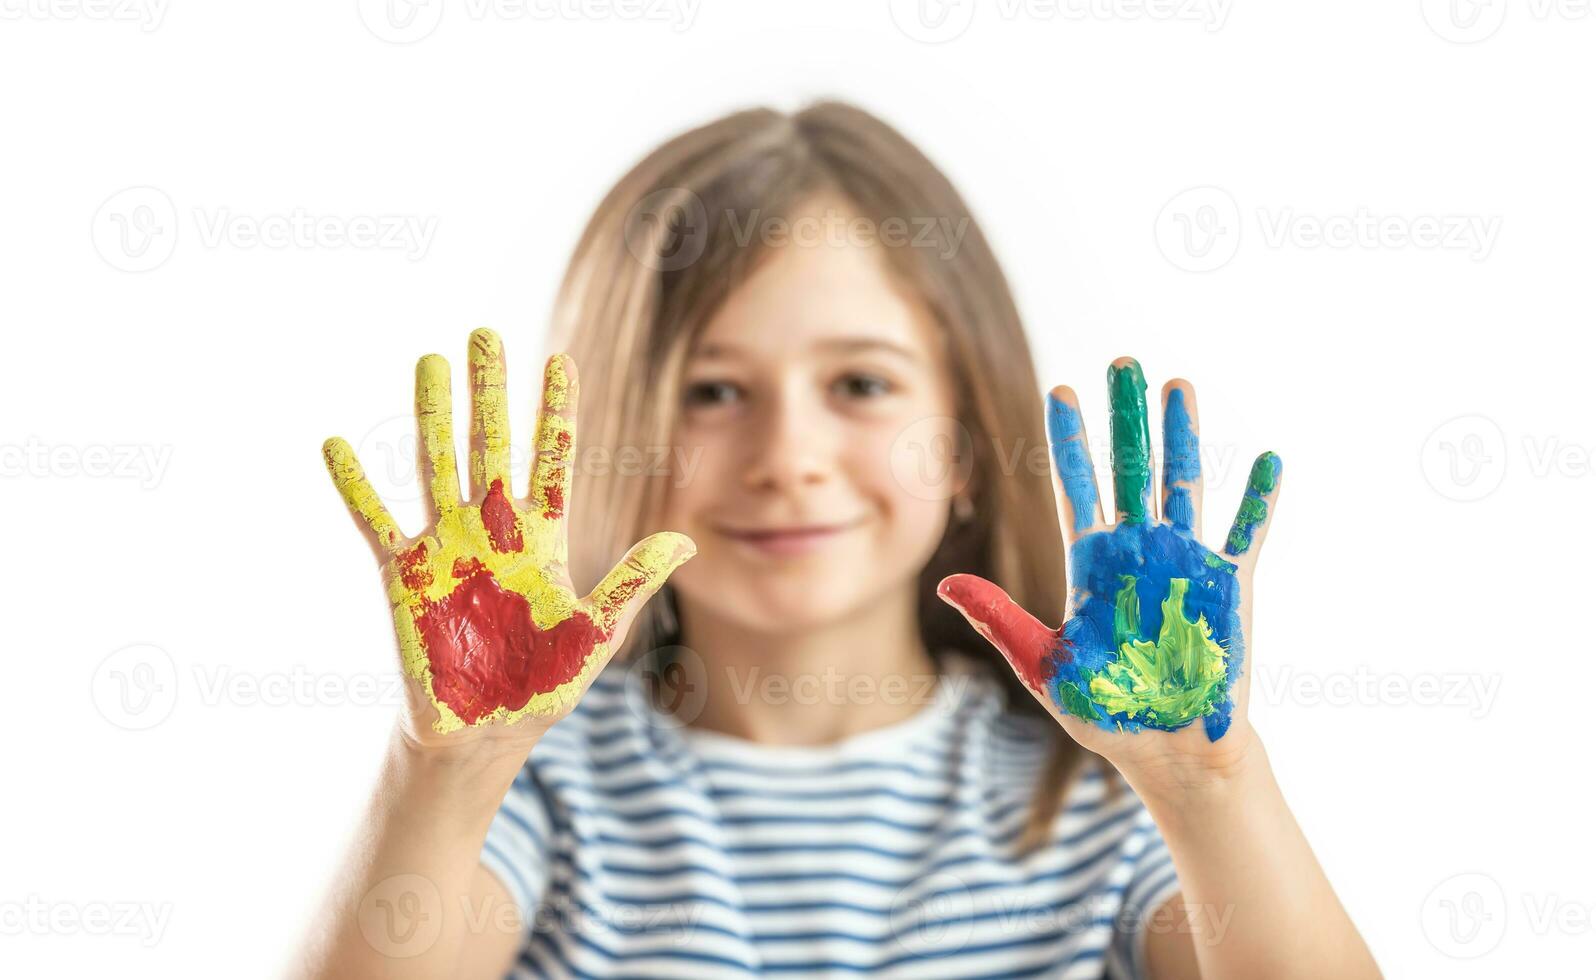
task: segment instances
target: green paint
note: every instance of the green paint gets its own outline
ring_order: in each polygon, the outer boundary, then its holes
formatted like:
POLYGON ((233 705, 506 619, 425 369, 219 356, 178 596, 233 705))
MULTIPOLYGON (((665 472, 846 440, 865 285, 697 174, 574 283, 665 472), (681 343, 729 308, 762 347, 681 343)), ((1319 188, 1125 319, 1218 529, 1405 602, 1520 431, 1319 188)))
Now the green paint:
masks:
POLYGON ((1140 638, 1140 621, 1139 602, 1135 588, 1135 577, 1128 575, 1120 575, 1122 589, 1116 594, 1114 622, 1114 644, 1116 649, 1140 638))
MULTIPOLYGON (((1209 625, 1200 613, 1195 623, 1185 617, 1183 603, 1190 581, 1179 577, 1169 581, 1169 594, 1162 604, 1163 622, 1157 641, 1135 639, 1119 644, 1119 659, 1109 663, 1089 680, 1090 700, 1106 710, 1165 726, 1178 726, 1210 713, 1226 694, 1226 652, 1213 639, 1209 625)), ((1116 633, 1121 610, 1134 607, 1135 581, 1127 576, 1116 602, 1116 633)))
POLYGON ((1226 542, 1226 552, 1233 555, 1244 554, 1251 545, 1255 529, 1266 520, 1268 512, 1265 497, 1276 489, 1281 467, 1281 460, 1274 452, 1265 452, 1256 459, 1250 472, 1247 488, 1226 542))
POLYGON ((1121 521, 1132 524, 1147 523, 1151 498, 1151 466, 1149 426, 1145 396, 1146 384, 1139 362, 1131 360, 1122 367, 1109 366, 1108 373, 1111 416, 1111 445, 1116 507, 1121 521))
POLYGON ((1068 681, 1060 681, 1058 685, 1059 701, 1071 714, 1089 721, 1098 721, 1101 717, 1096 708, 1084 693, 1072 683, 1068 681))

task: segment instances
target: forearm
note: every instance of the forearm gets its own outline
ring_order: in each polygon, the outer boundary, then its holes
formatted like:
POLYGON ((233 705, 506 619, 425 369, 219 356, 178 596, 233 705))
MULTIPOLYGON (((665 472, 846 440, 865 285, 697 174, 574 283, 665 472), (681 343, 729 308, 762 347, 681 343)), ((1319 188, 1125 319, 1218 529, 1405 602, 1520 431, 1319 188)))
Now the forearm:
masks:
MULTIPOLYGON (((396 731, 387 748, 382 771, 364 819, 301 956, 299 975, 308 978, 384 977, 393 980, 455 976, 473 913, 467 900, 482 845, 493 816, 526 756, 513 754, 459 753, 417 748, 396 731)), ((479 929, 482 921, 493 910, 474 910, 479 929)))
POLYGON ((1128 780, 1147 805, 1170 850, 1180 881, 1186 918, 1203 978, 1277 979, 1333 977, 1344 980, 1380 977, 1378 966, 1339 901, 1285 801, 1257 735, 1250 735, 1251 742, 1232 770, 1211 779, 1146 780, 1127 773, 1128 780))

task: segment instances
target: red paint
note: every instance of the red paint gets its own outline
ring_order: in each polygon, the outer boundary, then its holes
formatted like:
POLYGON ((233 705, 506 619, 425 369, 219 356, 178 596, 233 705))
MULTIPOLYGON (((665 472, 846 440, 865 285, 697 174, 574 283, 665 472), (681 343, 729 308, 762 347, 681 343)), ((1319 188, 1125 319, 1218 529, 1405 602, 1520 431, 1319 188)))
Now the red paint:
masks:
POLYGON ((416 622, 432 674, 433 695, 469 725, 501 707, 521 709, 533 695, 548 693, 577 675, 595 647, 609 636, 580 611, 548 630, 539 629, 532 619, 529 603, 522 596, 504 589, 484 566, 476 565, 451 594, 436 602, 423 600, 416 622))
POLYGON ((502 479, 494 479, 481 506, 481 516, 492 547, 499 553, 520 552, 524 546, 522 534, 513 505, 505 494, 502 479))
POLYGON ((406 587, 414 591, 420 591, 432 584, 433 576, 427 565, 427 550, 425 540, 410 549, 399 553, 395 559, 401 579, 406 587))
MULTIPOLYGON (((1044 689, 1044 662, 1050 663, 1071 656, 1061 643, 1059 630, 1049 629, 1020 607, 998 586, 977 576, 964 574, 946 577, 938 586, 938 595, 961 611, 977 630, 1000 650, 1024 685, 1039 693, 1044 689)), ((1051 666, 1046 673, 1054 672, 1051 666)))
POLYGON ((600 619, 607 627, 612 628, 618 620, 621 611, 626 605, 643 587, 647 581, 646 577, 638 576, 619 583, 606 595, 605 601, 596 609, 600 619))
MULTIPOLYGON (((549 519, 562 517, 565 504, 562 483, 558 473, 546 480, 543 488, 546 501, 544 516, 549 519)), ((555 437, 559 458, 568 459, 571 447, 571 436, 569 432, 561 431, 555 437)))
POLYGON ((452 568, 452 575, 457 579, 463 579, 477 571, 486 569, 478 558, 457 558, 452 568))

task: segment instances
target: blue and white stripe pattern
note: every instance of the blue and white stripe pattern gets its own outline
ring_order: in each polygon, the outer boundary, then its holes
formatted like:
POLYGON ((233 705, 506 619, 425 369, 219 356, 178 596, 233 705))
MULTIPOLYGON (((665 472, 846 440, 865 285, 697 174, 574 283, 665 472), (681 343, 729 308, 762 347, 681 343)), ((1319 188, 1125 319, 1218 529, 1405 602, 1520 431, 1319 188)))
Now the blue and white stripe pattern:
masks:
POLYGON ((645 706, 637 672, 616 667, 603 673, 572 714, 549 731, 517 778, 488 831, 481 861, 505 883, 530 926, 512 977, 861 977, 1142 977, 1142 917, 1179 889, 1169 854, 1146 812, 1128 788, 1111 794, 1102 776, 1091 770, 1076 778, 1046 845, 1022 855, 1015 848, 1046 754, 1048 721, 1004 712, 1002 688, 973 661, 953 654, 933 699, 906 721, 815 749, 765 746, 669 723, 645 706))

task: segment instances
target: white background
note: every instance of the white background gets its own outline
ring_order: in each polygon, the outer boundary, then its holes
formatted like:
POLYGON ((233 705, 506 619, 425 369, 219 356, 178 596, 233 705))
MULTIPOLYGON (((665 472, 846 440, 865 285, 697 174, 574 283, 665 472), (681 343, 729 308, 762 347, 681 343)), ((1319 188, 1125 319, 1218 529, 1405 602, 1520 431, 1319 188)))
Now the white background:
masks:
MULTIPOLYGON (((393 714, 391 637, 377 572, 322 470, 321 439, 379 440, 408 425, 414 359, 436 349, 461 366, 468 329, 489 324, 506 336, 519 433, 527 434, 550 299, 580 227, 610 182, 662 138, 735 107, 839 94, 879 112, 923 146, 960 186, 1001 254, 1048 383, 1073 383, 1100 428, 1107 361, 1134 353, 1155 385, 1178 373, 1197 384, 1209 467, 1209 534, 1220 534, 1256 451, 1280 452, 1286 480, 1257 583, 1253 710, 1289 799, 1344 901, 1391 977, 1585 976, 1596 954, 1596 852, 1590 838, 1592 455, 1596 450, 1589 372, 1596 189, 1589 146, 1596 17, 1586 6, 1376 0, 1310 5, 1239 1, 890 4, 883 0, 582 6, 417 5, 409 28, 393 26, 382 3, 171 4, 1 1, 0 250, 6 712, 0 839, 0 971, 7 975, 272 976, 299 935, 364 801, 393 714), (296 212, 347 230, 393 216, 432 229, 397 250, 321 238, 271 247, 237 237, 296 212), (1362 217, 1376 234, 1337 237, 1362 217)), ((421 512, 400 477, 367 460, 410 529, 421 512)))

